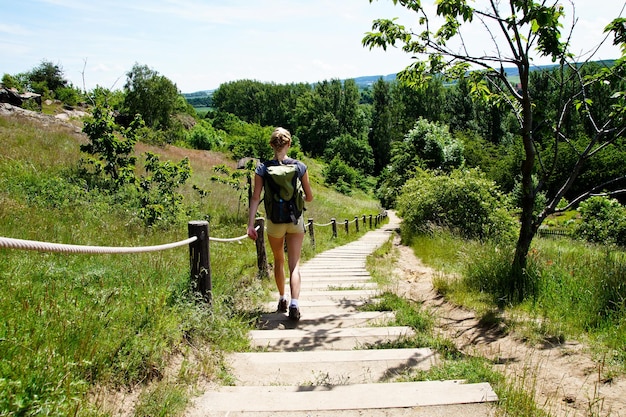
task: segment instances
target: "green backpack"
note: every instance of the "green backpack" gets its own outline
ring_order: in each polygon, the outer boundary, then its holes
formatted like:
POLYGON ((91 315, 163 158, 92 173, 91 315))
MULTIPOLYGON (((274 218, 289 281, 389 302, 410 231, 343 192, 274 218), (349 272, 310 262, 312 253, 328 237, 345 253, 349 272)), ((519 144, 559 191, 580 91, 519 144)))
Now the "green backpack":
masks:
POLYGON ((266 214, 271 221, 278 224, 287 223, 292 223, 297 224, 300 217, 305 209, 304 192, 298 173, 297 164, 281 164, 277 162, 268 162, 266 165, 267 170, 264 177, 265 189, 264 201, 266 214))

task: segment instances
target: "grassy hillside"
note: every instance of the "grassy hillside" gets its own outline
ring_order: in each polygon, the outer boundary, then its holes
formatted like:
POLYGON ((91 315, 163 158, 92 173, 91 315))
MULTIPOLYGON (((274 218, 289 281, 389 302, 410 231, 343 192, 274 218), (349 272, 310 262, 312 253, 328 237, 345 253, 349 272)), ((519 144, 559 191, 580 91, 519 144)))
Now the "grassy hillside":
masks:
MULTIPOLYGON (((131 255, 79 255, 0 249, 0 410, 0 415, 107 415, 108 393, 133 386, 146 386, 139 403, 148 404, 155 395, 168 404, 170 412, 184 406, 190 390, 197 382, 227 377, 222 373, 221 352, 248 349, 246 334, 261 303, 268 300, 274 283, 257 279, 255 245, 247 239, 239 243, 211 243, 214 298, 213 309, 195 300, 189 289, 188 247, 131 255), (171 372, 172 361, 179 365, 171 372)), ((148 228, 138 219, 136 207, 126 202, 123 193, 110 193, 88 188, 78 175, 79 145, 87 140, 71 126, 14 116, 0 116, 0 135, 4 149, 0 155, 0 236, 60 243, 109 246, 147 246, 185 240, 188 220, 209 219, 212 237, 234 237, 246 234, 246 194, 212 179, 215 165, 224 164, 234 168, 235 163, 223 154, 170 147, 135 146, 139 161, 147 150, 177 162, 187 155, 194 173, 183 189, 186 216, 166 227, 148 228), (193 186, 209 191, 208 196, 202 198, 193 186)), ((357 215, 378 213, 378 203, 362 194, 346 197, 322 186, 321 163, 307 159, 316 198, 305 215, 325 224, 331 217, 352 219, 357 215)), ((354 232, 347 236, 340 228, 339 239, 331 239, 330 228, 317 228, 317 252, 357 237, 354 232)), ((315 253, 305 238, 305 258, 315 253)))

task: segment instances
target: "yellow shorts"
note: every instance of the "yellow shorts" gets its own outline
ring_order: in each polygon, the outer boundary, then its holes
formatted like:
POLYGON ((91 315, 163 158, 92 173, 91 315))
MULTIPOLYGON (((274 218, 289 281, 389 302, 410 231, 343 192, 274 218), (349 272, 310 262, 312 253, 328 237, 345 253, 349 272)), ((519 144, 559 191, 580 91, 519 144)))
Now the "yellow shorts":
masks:
POLYGON ((266 231, 269 236, 276 238, 281 238, 285 236, 285 234, 294 234, 305 233, 305 228, 304 223, 303 216, 300 216, 297 224, 292 223, 276 224, 272 222, 268 218, 266 221, 266 231))

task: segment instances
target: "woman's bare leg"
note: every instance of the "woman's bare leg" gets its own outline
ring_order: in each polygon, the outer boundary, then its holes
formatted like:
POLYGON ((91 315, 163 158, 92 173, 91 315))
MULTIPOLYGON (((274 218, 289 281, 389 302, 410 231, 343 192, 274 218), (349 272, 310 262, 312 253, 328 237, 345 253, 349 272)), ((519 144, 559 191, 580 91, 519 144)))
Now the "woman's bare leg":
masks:
POLYGON ((274 276, 277 288, 280 296, 284 296, 285 284, 285 277, 284 266, 285 262, 284 245, 284 238, 276 238, 268 235, 268 238, 273 255, 274 259, 274 276))
POLYGON ((295 234, 287 234, 286 238, 290 276, 290 281, 291 299, 299 299, 301 283, 301 277, 299 268, 299 264, 303 242, 304 237, 304 233, 299 233, 295 234))

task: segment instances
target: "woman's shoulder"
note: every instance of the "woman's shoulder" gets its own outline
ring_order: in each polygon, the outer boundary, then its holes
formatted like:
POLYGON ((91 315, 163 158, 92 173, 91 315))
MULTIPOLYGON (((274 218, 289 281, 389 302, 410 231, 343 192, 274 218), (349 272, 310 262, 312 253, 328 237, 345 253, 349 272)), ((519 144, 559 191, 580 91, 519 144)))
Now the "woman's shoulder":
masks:
POLYGON ((307 171, 307 167, 306 164, 299 160, 295 159, 290 159, 290 164, 294 164, 297 166, 301 176, 307 171))

